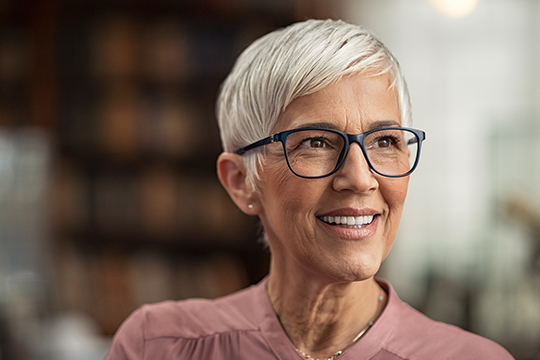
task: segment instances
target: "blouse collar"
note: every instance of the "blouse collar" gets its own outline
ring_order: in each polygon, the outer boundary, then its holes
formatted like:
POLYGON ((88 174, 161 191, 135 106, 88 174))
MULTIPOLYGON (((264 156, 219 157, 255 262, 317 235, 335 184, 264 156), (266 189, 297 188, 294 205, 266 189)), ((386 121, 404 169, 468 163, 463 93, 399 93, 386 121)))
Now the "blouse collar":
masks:
MULTIPOLYGON (((388 301, 383 311, 374 324, 364 336, 356 343, 339 356, 339 360, 348 360, 369 359, 382 349, 386 343, 387 344, 398 324, 401 312, 401 301, 390 284, 384 280, 376 278, 377 283, 388 293, 388 301)), ((266 277, 258 284, 256 298, 261 310, 259 319, 260 330, 275 354, 280 359, 302 359, 296 351, 295 347, 285 332, 273 308, 267 289, 268 277, 266 277)))

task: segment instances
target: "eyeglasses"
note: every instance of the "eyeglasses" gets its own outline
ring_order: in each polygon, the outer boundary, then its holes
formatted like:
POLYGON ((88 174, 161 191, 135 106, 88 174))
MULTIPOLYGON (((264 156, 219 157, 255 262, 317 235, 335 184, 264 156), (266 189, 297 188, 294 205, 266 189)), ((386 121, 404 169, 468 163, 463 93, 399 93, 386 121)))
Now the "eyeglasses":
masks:
POLYGON ((394 178, 409 176, 418 165, 422 141, 425 140, 425 132, 417 129, 398 127, 389 127, 374 129, 358 135, 354 135, 331 129, 308 127, 280 132, 241 148, 235 152, 240 155, 244 155, 249 150, 276 142, 282 143, 287 163, 291 171, 296 175, 303 178, 314 179, 323 178, 334 174, 342 165, 348 153, 351 144, 357 143, 360 147, 370 169, 382 176, 394 178))

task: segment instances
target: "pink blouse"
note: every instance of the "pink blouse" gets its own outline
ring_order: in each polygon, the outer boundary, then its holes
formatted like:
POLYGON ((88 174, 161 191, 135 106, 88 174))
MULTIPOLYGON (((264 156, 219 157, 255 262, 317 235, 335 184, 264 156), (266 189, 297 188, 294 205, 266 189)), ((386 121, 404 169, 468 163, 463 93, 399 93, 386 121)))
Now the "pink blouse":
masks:
MULTIPOLYGON (((216 300, 192 299, 181 301, 169 301, 152 305, 145 305, 133 313, 118 330, 108 354, 104 360, 236 360, 240 359, 253 360, 279 359, 302 360, 284 331, 274 311, 266 290, 267 278, 258 284, 238 292, 216 300)), ((440 359, 509 360, 514 358, 502 347, 491 341, 453 326, 431 320, 401 301, 388 283, 378 280, 389 295, 388 304, 379 318, 367 333, 353 346, 335 360, 427 360, 440 359)))

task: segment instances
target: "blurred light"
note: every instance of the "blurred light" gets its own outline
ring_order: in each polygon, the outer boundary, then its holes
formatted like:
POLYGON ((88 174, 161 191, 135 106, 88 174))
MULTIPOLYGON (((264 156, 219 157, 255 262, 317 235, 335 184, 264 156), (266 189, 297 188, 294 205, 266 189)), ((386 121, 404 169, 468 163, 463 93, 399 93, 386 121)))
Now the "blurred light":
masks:
POLYGON ((472 13, 478 4, 478 0, 430 0, 437 10, 449 17, 457 18, 464 17, 472 13))

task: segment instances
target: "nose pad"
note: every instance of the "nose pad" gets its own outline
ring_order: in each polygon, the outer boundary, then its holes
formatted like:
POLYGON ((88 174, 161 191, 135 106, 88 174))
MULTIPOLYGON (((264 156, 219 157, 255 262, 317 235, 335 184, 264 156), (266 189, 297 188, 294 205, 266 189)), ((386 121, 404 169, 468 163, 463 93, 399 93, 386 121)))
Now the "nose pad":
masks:
POLYGON ((343 166, 360 166, 367 171, 371 173, 371 169, 369 165, 368 161, 359 144, 358 143, 354 143, 350 145, 348 153, 344 161, 343 166))
POLYGON ((359 144, 355 143, 350 145, 350 147, 346 157, 341 167, 336 174, 333 186, 336 191, 347 190, 352 190, 356 192, 363 192, 372 190, 378 188, 378 182, 359 144))

